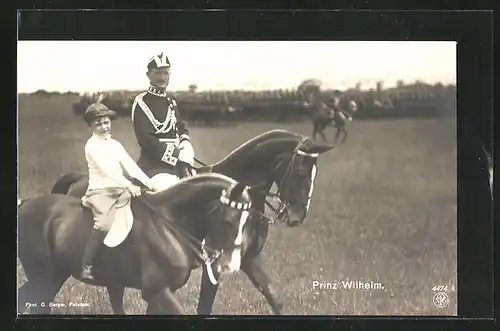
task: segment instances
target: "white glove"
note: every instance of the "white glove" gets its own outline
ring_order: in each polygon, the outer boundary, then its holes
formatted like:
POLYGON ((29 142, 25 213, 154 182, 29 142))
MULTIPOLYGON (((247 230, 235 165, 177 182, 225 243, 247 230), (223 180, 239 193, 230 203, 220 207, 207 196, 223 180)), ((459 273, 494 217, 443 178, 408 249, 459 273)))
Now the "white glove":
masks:
POLYGON ((192 166, 194 166, 194 158, 195 154, 192 145, 188 140, 185 140, 180 143, 178 147, 180 150, 178 159, 181 161, 186 163, 192 166))

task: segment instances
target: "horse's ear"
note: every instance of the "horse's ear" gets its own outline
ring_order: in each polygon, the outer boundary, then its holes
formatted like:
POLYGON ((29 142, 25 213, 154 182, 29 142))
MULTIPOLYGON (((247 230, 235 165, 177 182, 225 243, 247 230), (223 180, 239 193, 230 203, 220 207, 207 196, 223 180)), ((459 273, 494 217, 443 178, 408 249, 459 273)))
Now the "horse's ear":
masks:
POLYGON ((308 145, 304 151, 305 152, 312 154, 316 153, 321 154, 329 151, 335 148, 335 146, 330 144, 320 143, 312 142, 314 143, 308 144, 308 145))

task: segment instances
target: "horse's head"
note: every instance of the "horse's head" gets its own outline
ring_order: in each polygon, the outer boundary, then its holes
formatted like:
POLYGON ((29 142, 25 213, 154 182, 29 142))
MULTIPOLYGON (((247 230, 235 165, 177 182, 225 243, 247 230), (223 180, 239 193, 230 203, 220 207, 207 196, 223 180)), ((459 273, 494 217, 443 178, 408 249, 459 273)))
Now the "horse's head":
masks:
POLYGON ((210 246, 220 252, 220 255, 209 265, 207 269, 212 282, 216 282, 223 276, 229 275, 239 271, 241 263, 243 246, 243 229, 248 219, 251 206, 251 199, 249 193, 249 187, 239 182, 229 186, 228 190, 223 190, 220 198, 220 202, 222 206, 221 213, 221 218, 218 218, 212 225, 206 238, 210 246))
POLYGON ((299 134, 284 130, 271 130, 251 139, 243 144, 212 167, 212 171, 225 174, 239 181, 249 183, 252 187, 252 196, 257 209, 261 214, 265 199, 273 183, 278 185, 280 205, 276 211, 277 215, 276 219, 284 221, 291 226, 295 226, 303 222, 308 211, 313 189, 313 185, 317 170, 316 162, 319 155, 332 149, 333 145, 319 144, 299 134))
POLYGON ((273 180, 278 185, 280 204, 277 211, 277 217, 290 226, 296 226, 303 223, 307 215, 310 205, 314 187, 314 183, 317 173, 317 159, 319 155, 334 148, 334 146, 325 144, 319 144, 308 138, 303 138, 291 153, 283 153, 277 157, 277 165, 274 166, 273 173, 273 180))

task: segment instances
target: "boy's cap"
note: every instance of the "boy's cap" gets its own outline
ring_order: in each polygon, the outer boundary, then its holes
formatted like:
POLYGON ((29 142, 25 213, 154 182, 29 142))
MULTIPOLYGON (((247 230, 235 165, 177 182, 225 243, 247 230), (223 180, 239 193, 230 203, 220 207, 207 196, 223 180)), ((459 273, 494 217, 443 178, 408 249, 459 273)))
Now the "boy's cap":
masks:
POLYGON ((116 117, 116 112, 112 110, 111 111, 108 107, 101 103, 97 102, 90 105, 86 110, 83 117, 86 122, 89 123, 98 117, 107 116, 113 119, 116 117))

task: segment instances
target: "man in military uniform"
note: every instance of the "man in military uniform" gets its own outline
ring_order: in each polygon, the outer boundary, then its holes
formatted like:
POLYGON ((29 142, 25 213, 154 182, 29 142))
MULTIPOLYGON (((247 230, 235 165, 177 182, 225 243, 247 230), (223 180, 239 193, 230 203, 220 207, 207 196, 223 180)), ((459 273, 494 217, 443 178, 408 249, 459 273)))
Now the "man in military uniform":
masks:
POLYGON ((152 57, 147 65, 147 75, 150 82, 150 86, 147 91, 140 94, 136 97, 132 106, 132 118, 134 130, 140 149, 140 157, 137 163, 154 182, 156 188, 160 191, 169 187, 180 178, 194 175, 194 152, 186 125, 181 119, 176 102, 172 96, 167 95, 166 88, 169 82, 171 65, 165 53, 161 53, 152 57))

